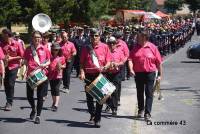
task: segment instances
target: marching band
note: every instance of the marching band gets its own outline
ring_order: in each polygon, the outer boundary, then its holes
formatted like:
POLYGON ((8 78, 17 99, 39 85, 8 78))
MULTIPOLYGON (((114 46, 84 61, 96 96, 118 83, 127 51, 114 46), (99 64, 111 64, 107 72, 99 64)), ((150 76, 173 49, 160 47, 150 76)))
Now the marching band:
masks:
POLYGON ((60 95, 60 91, 67 93, 69 93, 70 87, 70 75, 74 68, 76 69, 77 75, 75 75, 85 82, 86 95, 87 105, 90 116, 89 122, 94 123, 95 127, 100 127, 101 115, 103 104, 98 102, 94 105, 94 98, 97 100, 109 94, 109 96, 105 102, 108 108, 112 109, 112 114, 116 116, 118 107, 120 104, 121 84, 127 77, 128 81, 131 75, 135 75, 139 110, 138 111, 138 116, 141 117, 143 112, 145 112, 145 117, 148 121, 151 116, 151 109, 153 101, 153 84, 155 79, 155 71, 158 71, 160 77, 162 75, 161 56, 176 52, 180 48, 184 46, 186 42, 190 40, 194 32, 192 25, 193 20, 188 19, 183 21, 175 21, 171 24, 162 22, 163 24, 149 23, 138 26, 105 27, 104 29, 90 28, 88 26, 80 27, 75 27, 68 30, 63 30, 59 33, 49 33, 46 31, 37 29, 32 34, 32 40, 29 46, 25 49, 23 48, 23 44, 21 44, 13 38, 11 31, 7 29, 2 29, 2 40, 0 43, 0 76, 1 80, 4 80, 4 85, 7 101, 5 107, 5 111, 10 111, 13 104, 14 88, 18 70, 21 64, 25 64, 27 68, 23 75, 27 81, 26 86, 27 98, 31 108, 30 119, 35 119, 35 124, 40 124, 40 117, 42 110, 43 104, 47 95, 49 83, 53 102, 51 107, 52 111, 56 112, 59 105, 60 95), (36 106, 33 96, 35 90, 37 93, 37 104, 36 106), (144 89, 146 93, 146 104, 144 107, 144 89), (111 92, 110 87, 109 83, 111 83, 115 86, 111 92), (142 88, 145 84, 148 85, 146 89, 142 88), (138 46, 138 44, 143 44, 144 47, 138 46), (146 42, 141 42, 144 38, 146 42), (60 88, 62 83, 64 88, 60 88), (144 66, 140 65, 144 62, 144 66), (21 63, 22 59, 25 61, 21 63), (104 75, 100 77, 101 73, 104 75), (104 79, 109 82, 103 81, 104 79))

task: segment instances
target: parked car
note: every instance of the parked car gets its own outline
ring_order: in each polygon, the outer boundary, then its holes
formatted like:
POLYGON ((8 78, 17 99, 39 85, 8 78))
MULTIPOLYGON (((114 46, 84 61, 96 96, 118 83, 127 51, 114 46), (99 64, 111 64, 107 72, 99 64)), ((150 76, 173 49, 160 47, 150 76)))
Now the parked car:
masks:
POLYGON ((191 59, 200 59, 200 42, 199 44, 195 44, 190 46, 189 47, 187 51, 187 57, 191 59))

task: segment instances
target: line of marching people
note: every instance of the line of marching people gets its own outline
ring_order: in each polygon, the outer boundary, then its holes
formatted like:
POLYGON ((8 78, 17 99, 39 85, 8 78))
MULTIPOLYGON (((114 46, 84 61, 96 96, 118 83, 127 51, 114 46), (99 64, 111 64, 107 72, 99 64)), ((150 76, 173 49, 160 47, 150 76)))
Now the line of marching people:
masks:
MULTIPOLYGON (((138 112, 138 118, 144 117, 147 121, 151 119, 151 115, 153 100, 153 87, 156 79, 161 81, 162 77, 162 58, 158 46, 149 41, 152 34, 148 26, 145 27, 140 27, 135 29, 133 36, 129 35, 131 29, 124 29, 121 27, 114 31, 109 28, 103 32, 95 28, 86 28, 86 32, 84 28, 77 28, 77 35, 75 36, 69 31, 62 30, 59 34, 52 34, 51 36, 47 33, 42 34, 38 31, 34 31, 31 36, 31 43, 26 49, 22 42, 14 38, 10 30, 6 29, 2 29, 2 39, 0 43, 0 58, 2 79, 4 80, 4 84, 6 97, 6 104, 4 108, 5 111, 11 111, 13 103, 15 80, 17 76, 18 70, 21 66, 25 65, 27 69, 21 74, 28 80, 32 75, 38 78, 31 81, 34 81, 42 79, 47 75, 48 80, 44 81, 36 86, 36 90, 27 81, 26 86, 27 99, 31 107, 30 119, 34 119, 36 124, 40 124, 40 117, 42 110, 43 104, 47 95, 48 89, 48 85, 50 85, 52 98, 52 111, 57 111, 59 106, 60 94, 60 90, 68 94, 70 90, 70 76, 74 62, 78 77, 85 82, 85 89, 89 85, 101 74, 102 74, 111 82, 115 85, 116 89, 106 102, 107 107, 106 110, 111 109, 113 115, 117 115, 118 106, 120 105, 121 87, 121 83, 126 77, 134 76, 137 90, 138 112), (34 91, 37 92, 37 104, 35 104, 34 97, 34 91), (60 87, 63 82, 63 88, 60 87), (155 75, 157 71, 159 75, 155 75), (127 71, 127 76, 125 75, 127 71)), ((93 123, 95 127, 100 127, 101 115, 103 104, 97 103, 94 106, 94 98, 86 91, 86 96, 88 111, 90 113, 90 117, 89 121, 93 123)), ((190 22, 180 25, 180 29, 187 25, 190 32, 190 22)), ((186 34, 185 38, 190 38, 191 34, 186 34)))
MULTIPOLYGON (((56 41, 52 43, 48 42, 49 35, 46 33, 42 34, 38 31, 34 31, 31 36, 31 42, 29 46, 25 48, 22 43, 18 42, 13 36, 10 30, 6 29, 2 29, 2 39, 0 43, 1 75, 4 82, 4 86, 6 97, 6 103, 4 109, 6 111, 11 111, 12 109, 14 95, 15 81, 17 76, 18 70, 21 66, 25 65, 27 69, 23 74, 24 78, 30 78, 28 77, 34 75, 37 77, 38 74, 34 74, 35 70, 41 70, 49 79, 39 84, 33 89, 27 79, 26 86, 26 92, 28 101, 31 107, 30 119, 35 119, 35 124, 40 124, 40 117, 42 110, 43 104, 47 95, 48 89, 48 85, 50 85, 52 98, 52 111, 57 111, 59 103, 60 95, 60 86, 63 82, 63 91, 68 92, 69 85, 67 85, 69 81, 70 76, 72 64, 70 64, 77 52, 77 51, 73 43, 69 41, 68 33, 65 31, 61 31, 61 41, 56 41), (35 104, 34 97, 34 91, 38 92, 37 93, 37 104, 35 104)), ((125 43, 121 40, 116 40, 115 37, 112 37, 107 45, 103 43, 100 43, 100 35, 98 31, 92 30, 90 36, 90 38, 84 48, 81 49, 80 64, 80 78, 86 77, 92 81, 94 79, 101 73, 105 73, 109 72, 109 80, 114 83, 117 89, 113 94, 113 99, 109 99, 108 102, 115 116, 117 113, 117 109, 119 98, 119 94, 118 92, 120 88, 121 90, 120 72, 121 67, 127 59, 129 55, 129 51, 125 43), (90 50, 94 50, 95 53, 97 47, 97 51, 96 55, 101 69, 97 68, 91 60, 90 50), (115 51, 113 45, 117 46, 115 51), (95 43, 97 46, 93 46, 95 43), (110 53, 113 52, 113 55, 110 53)), ((98 104, 96 108, 93 105, 93 99, 87 92, 86 95, 89 112, 91 113, 91 121, 95 121, 95 126, 99 127, 99 123, 101 118, 101 113, 102 105, 98 104)), ((36 80, 41 78, 39 76, 36 80)))

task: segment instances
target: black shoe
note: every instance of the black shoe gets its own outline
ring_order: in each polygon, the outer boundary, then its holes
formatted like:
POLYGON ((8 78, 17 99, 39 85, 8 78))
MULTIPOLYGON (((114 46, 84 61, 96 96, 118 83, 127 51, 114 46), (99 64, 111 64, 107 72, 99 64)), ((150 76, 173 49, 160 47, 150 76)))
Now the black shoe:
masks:
POLYGON ((120 106, 121 105, 119 100, 118 102, 118 106, 120 106))
POLYGON ((117 115, 117 111, 115 110, 113 110, 112 113, 112 115, 116 116, 117 115))
POLYGON ((109 112, 110 111, 110 107, 108 106, 106 106, 105 111, 105 112, 109 112))
POLYGON ((36 124, 40 124, 40 117, 38 116, 36 116, 34 124, 35 123, 36 124))
POLYGON ((4 111, 11 111, 12 105, 11 104, 7 102, 5 106, 4 111))
POLYGON ((94 125, 96 128, 100 128, 101 127, 100 122, 101 121, 98 121, 94 123, 94 125))
POLYGON ((93 122, 95 117, 93 116, 91 116, 89 120, 89 122, 93 122))
POLYGON ((35 112, 36 114, 35 110, 32 110, 30 114, 30 118, 32 121, 35 117, 35 112))
POLYGON ((140 118, 143 116, 143 111, 138 111, 138 113, 137 117, 140 118))
POLYGON ((57 112, 58 108, 58 107, 54 105, 54 107, 53 105, 51 109, 53 112, 57 112))
POLYGON ((151 121, 151 115, 149 114, 145 114, 144 117, 146 121, 151 121))

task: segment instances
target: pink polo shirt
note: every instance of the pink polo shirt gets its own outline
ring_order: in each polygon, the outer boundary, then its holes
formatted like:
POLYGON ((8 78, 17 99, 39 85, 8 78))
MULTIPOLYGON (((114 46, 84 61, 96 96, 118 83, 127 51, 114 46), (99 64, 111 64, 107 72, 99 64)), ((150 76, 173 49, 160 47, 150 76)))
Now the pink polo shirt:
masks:
MULTIPOLYGON (((100 69, 98 68, 93 64, 91 56, 88 48, 86 47, 84 47, 81 52, 80 60, 80 64, 83 66, 85 73, 93 74, 94 73, 99 73, 100 71, 100 69)), ((107 63, 111 61, 111 54, 109 48, 106 44, 100 42, 93 48, 96 54, 97 58, 99 62, 100 67, 104 67, 107 63)))
POLYGON ((62 74, 63 70, 58 71, 57 68, 57 64, 60 63, 63 65, 65 64, 65 57, 63 56, 59 57, 61 56, 57 56, 55 57, 51 56, 51 62, 49 66, 49 75, 48 76, 49 80, 61 79, 63 76, 62 74))
MULTIPOLYGON (((3 51, 5 55, 9 55, 11 57, 16 57, 18 56, 23 57, 24 51, 21 45, 19 44, 21 43, 19 43, 13 39, 11 40, 11 44, 9 44, 5 42, 1 42, 0 45, 1 46, 3 51)), ((20 59, 16 59, 18 60, 12 60, 8 62, 8 69, 11 70, 12 70, 19 67, 20 63, 20 59)))
POLYGON ((136 72, 152 72, 156 71, 158 66, 161 64, 162 60, 161 56, 156 46, 153 44, 149 42, 148 43, 147 41, 146 46, 142 47, 139 45, 138 45, 132 49, 131 53, 130 51, 129 61, 130 59, 133 63, 133 70, 136 72))
MULTIPOLYGON (((113 62, 118 63, 123 62, 124 58, 123 52, 120 50, 116 48, 112 51, 111 52, 111 62, 113 62)), ((116 69, 109 69, 109 72, 114 73, 116 73, 120 71, 120 68, 116 69)))
MULTIPOLYGON (((1 47, 0 48, 0 60, 2 60, 6 57, 5 56, 1 47)), ((3 72, 3 69, 0 65, 0 74, 4 73, 3 72)), ((0 62, 0 64, 1 64, 1 63, 0 62)))
POLYGON ((48 43, 42 42, 42 45, 46 47, 49 51, 51 51, 51 47, 52 45, 49 41, 48 43))
POLYGON ((1 47, 0 48, 0 60, 2 60, 6 57, 5 56, 1 47))
POLYGON ((120 49, 123 53, 124 59, 123 57, 124 61, 125 63, 127 59, 128 59, 129 55, 129 50, 127 45, 123 40, 119 39, 118 40, 117 49, 120 49))
MULTIPOLYGON (((38 65, 35 61, 33 57, 31 47, 29 46, 25 51, 24 55, 24 59, 27 61, 28 67, 27 76, 38 67, 38 65)), ((44 46, 40 44, 37 48, 36 51, 37 52, 40 63, 44 63, 46 61, 50 60, 50 51, 44 46)), ((43 70, 46 75, 47 75, 48 71, 45 67, 43 70)))
POLYGON ((75 51, 76 53, 76 49, 73 43, 69 41, 68 42, 64 42, 66 43, 62 42, 60 44, 62 51, 63 54, 66 59, 67 62, 72 56, 75 51))

